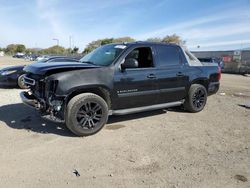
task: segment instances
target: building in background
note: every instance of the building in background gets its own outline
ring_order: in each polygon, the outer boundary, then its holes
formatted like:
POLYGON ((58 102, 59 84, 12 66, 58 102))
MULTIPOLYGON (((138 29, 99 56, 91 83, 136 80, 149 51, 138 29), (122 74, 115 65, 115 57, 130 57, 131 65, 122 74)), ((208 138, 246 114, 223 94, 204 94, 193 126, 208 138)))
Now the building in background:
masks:
POLYGON ((238 50, 232 51, 234 50, 230 51, 193 51, 193 54, 198 58, 209 58, 207 57, 216 58, 221 58, 223 61, 225 65, 224 68, 224 72, 234 73, 238 73, 243 74, 250 73, 250 50, 238 50))

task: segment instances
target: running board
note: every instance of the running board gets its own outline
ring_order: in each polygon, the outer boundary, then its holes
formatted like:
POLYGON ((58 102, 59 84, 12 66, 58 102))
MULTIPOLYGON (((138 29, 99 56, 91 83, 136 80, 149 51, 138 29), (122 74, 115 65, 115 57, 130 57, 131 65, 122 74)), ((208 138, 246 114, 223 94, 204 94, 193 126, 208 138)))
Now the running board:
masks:
POLYGON ((125 115, 129 114, 142 112, 146 111, 150 111, 154 110, 167 108, 171 107, 178 106, 182 105, 184 102, 184 100, 181 101, 173 102, 161 104, 154 105, 142 107, 133 108, 117 110, 111 110, 109 111, 109 115, 125 115))

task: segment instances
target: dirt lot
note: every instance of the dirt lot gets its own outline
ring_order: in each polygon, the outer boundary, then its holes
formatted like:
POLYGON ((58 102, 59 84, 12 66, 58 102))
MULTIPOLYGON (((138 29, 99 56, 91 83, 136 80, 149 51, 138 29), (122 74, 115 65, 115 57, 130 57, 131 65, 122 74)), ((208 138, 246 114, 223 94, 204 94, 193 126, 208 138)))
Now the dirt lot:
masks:
POLYGON ((105 187, 168 187, 172 188, 187 187, 228 187, 250 187, 250 110, 241 106, 250 101, 250 97, 231 96, 235 93, 250 93, 250 77, 223 74, 219 94, 209 97, 206 108, 202 112, 195 114, 187 113, 178 109, 162 110, 120 117, 111 117, 106 127, 99 133, 90 137, 78 138, 71 134, 63 125, 51 122, 41 118, 38 113, 22 104, 18 96, 20 89, 0 89, 0 166, 0 177, 1 187, 105 187), (78 178, 74 173, 74 169, 81 173, 78 178))
POLYGON ((24 65, 32 63, 31 61, 17 58, 13 58, 8 56, 3 56, 5 57, 0 57, 0 68, 10 66, 20 65, 24 65))

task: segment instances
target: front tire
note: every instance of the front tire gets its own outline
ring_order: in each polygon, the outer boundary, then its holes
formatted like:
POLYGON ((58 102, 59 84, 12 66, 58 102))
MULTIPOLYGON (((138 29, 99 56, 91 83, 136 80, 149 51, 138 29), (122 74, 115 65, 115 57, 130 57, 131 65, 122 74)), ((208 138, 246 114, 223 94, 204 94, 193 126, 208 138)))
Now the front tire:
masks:
POLYGON ((188 96, 187 96, 184 104, 184 108, 188 111, 194 113, 202 111, 206 104, 207 98, 207 92, 206 88, 202 85, 198 84, 192 84, 189 90, 188 96))
POLYGON ((67 106, 65 119, 67 128, 78 136, 87 136, 92 135, 96 133, 101 130, 106 123, 108 119, 108 106, 104 99, 97 95, 90 93, 85 93, 76 96, 72 98, 69 102, 67 106))

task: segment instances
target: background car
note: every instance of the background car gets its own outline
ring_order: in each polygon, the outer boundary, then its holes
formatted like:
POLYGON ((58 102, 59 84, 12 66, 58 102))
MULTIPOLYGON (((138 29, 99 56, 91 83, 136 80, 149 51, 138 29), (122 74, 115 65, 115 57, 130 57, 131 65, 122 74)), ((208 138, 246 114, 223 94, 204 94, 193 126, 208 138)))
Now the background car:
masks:
MULTIPOLYGON (((0 86, 3 87, 18 87, 22 89, 26 89, 27 87, 24 83, 24 77, 25 73, 22 69, 26 66, 24 65, 22 66, 14 66, 1 69, 0 70, 0 86)), ((79 62, 79 60, 75 58, 71 57, 59 56, 51 56, 53 57, 48 57, 39 61, 35 62, 36 63, 45 63, 62 62, 79 62)))
POLYGON ((24 89, 26 87, 23 84, 23 76, 24 72, 23 70, 24 66, 12 66, 10 67, 4 68, 0 70, 0 86, 7 87, 14 87, 19 86, 19 87, 24 89))
POLYGON ((35 61, 39 56, 40 55, 32 54, 31 54, 29 58, 30 61, 35 61))
POLYGON ((17 54, 13 55, 13 58, 22 58, 26 55, 23 53, 15 53, 17 54))

